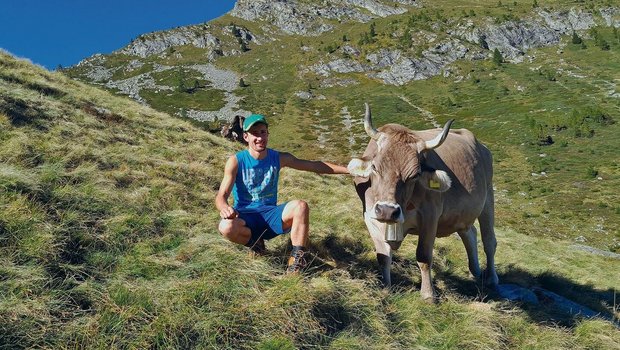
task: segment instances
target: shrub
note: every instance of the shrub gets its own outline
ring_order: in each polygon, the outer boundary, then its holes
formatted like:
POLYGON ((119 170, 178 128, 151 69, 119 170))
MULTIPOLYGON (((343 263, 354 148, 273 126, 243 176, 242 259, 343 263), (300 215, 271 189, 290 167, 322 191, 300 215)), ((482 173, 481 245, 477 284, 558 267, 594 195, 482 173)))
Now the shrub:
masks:
POLYGON ((599 172, 593 166, 589 166, 586 170, 586 177, 589 178, 595 178, 598 176, 599 172))
POLYGON ((597 46, 598 46, 603 50, 607 51, 610 50, 610 46, 608 42, 604 39, 600 38, 597 42, 597 46))

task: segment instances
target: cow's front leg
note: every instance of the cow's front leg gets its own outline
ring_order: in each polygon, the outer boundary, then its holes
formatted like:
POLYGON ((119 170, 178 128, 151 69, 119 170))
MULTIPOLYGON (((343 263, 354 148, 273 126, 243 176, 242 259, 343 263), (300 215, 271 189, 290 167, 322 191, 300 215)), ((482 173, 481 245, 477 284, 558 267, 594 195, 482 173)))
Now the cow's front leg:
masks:
POLYGON ((369 231, 372 240, 374 244, 378 263, 381 274, 382 282, 383 286, 387 288, 391 286, 391 272, 392 250, 389 244, 385 242, 385 224, 372 219, 365 213, 365 222, 369 231))
POLYGON ((392 256, 388 255, 377 253, 377 259, 381 273, 382 277, 382 284, 384 288, 389 288, 391 285, 391 266, 392 256))
POLYGON ((428 224, 420 230, 418 244, 416 251, 416 259, 421 272, 421 295, 424 300, 431 302, 436 302, 436 295, 433 286, 431 272, 434 241, 436 236, 436 221, 432 224, 428 224))
POLYGON ((389 288, 391 285, 391 273, 392 251, 391 247, 383 240, 382 236, 377 235, 373 235, 372 238, 375 246, 375 250, 377 255, 377 259, 379 267, 381 273, 382 283, 385 288, 389 288))

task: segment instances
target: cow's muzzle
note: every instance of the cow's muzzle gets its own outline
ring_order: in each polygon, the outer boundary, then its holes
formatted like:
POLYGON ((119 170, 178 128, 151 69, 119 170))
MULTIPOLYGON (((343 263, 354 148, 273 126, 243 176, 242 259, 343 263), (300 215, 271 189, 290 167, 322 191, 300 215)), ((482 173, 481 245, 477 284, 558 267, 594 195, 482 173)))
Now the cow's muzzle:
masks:
POLYGON ((404 223, 404 217, 403 212, 401 206, 395 203, 383 202, 377 202, 374 207, 372 211, 374 218, 375 219, 381 222, 388 223, 404 223))

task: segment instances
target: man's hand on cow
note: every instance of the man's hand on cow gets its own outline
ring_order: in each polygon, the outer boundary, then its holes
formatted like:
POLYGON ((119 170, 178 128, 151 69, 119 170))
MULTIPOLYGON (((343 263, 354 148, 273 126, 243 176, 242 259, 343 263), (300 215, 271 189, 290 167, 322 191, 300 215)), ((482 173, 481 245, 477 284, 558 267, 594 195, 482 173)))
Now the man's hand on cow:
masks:
POLYGON ((226 207, 220 211, 220 215, 222 219, 233 219, 237 217, 238 217, 238 213, 235 209, 230 206, 228 206, 226 207))

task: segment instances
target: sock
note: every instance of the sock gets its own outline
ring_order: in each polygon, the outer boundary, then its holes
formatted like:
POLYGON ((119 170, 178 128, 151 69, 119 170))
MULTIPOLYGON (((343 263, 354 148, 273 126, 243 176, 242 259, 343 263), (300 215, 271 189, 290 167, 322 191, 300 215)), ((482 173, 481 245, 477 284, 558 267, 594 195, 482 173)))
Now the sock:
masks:
POLYGON ((291 255, 294 255, 295 252, 299 250, 304 251, 307 249, 303 246, 295 246, 295 244, 292 248, 291 255))

